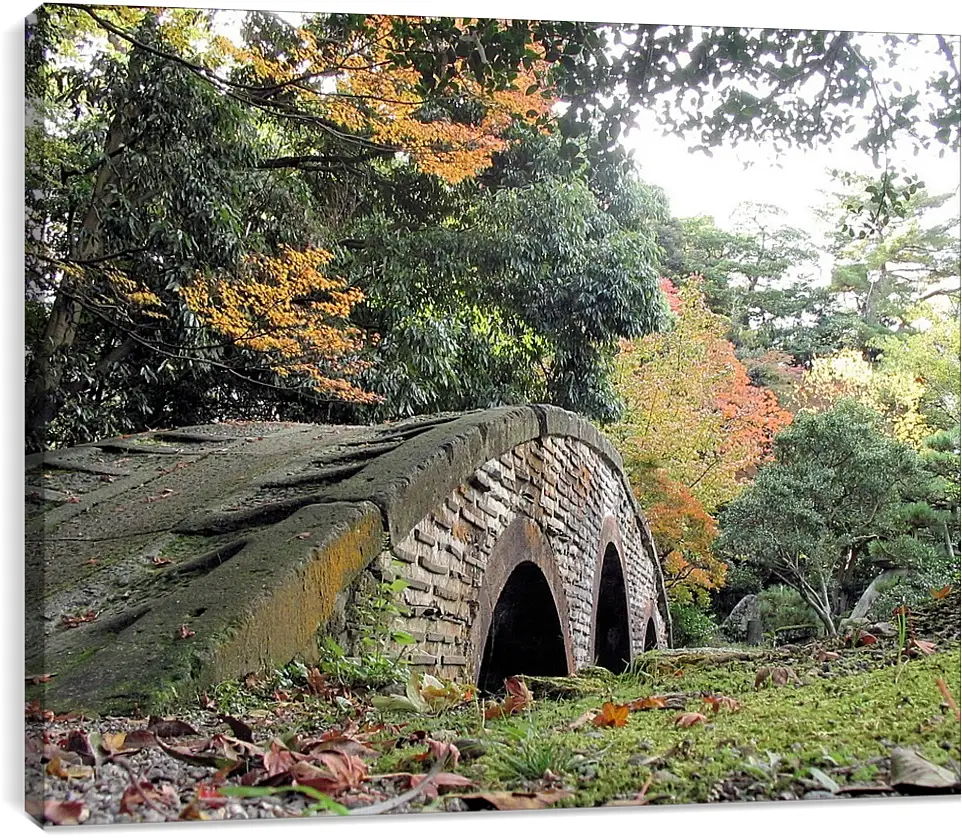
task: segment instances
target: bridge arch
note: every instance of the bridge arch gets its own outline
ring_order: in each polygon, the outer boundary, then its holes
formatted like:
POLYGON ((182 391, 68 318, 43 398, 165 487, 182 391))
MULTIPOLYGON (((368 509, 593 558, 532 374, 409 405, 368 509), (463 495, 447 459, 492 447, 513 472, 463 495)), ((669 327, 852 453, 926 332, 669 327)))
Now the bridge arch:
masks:
POLYGON ((560 572, 548 540, 536 522, 520 514, 502 532, 491 553, 478 601, 478 611, 471 623, 467 648, 469 652, 469 670, 482 688, 499 688, 505 677, 522 672, 544 675, 565 675, 575 669, 566 597, 560 572))
POLYGON ((337 427, 280 423, 229 423, 133 435, 27 459, 28 621, 34 600, 43 671, 56 667, 63 674, 43 689, 65 708, 115 709, 160 707, 166 698, 257 669, 317 654, 317 633, 343 631, 340 618, 364 574, 405 578, 403 626, 415 637, 413 665, 462 682, 478 677, 499 601, 509 592, 501 615, 520 615, 519 580, 541 589, 538 614, 561 627, 564 668, 570 672, 601 658, 614 669, 652 645, 670 645, 670 624, 661 573, 648 529, 614 448, 593 425, 559 408, 537 405, 429 417, 371 427, 337 427), (64 631, 57 616, 83 608, 95 610, 99 619, 64 631), (51 471, 69 478, 70 503, 49 488, 34 488, 51 471))

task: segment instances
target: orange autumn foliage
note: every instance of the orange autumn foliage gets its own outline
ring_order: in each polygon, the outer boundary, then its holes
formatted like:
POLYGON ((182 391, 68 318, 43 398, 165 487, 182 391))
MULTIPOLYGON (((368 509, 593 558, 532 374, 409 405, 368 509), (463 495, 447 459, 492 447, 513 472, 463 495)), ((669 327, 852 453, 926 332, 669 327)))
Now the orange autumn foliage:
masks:
POLYGON ((295 376, 305 379, 321 394, 349 402, 370 403, 378 398, 349 382, 365 367, 357 355, 366 343, 363 333, 347 323, 352 308, 364 297, 358 289, 347 287, 343 280, 327 277, 321 270, 331 257, 323 250, 310 248, 300 251, 285 247, 277 257, 256 254, 246 257, 242 270, 234 276, 201 275, 180 290, 186 305, 211 329, 237 348, 261 354, 267 367, 281 377, 295 376))
POLYGON ((547 65, 537 61, 528 69, 521 68, 509 89, 485 90, 466 70, 466 59, 460 61, 461 78, 459 99, 472 101, 481 117, 467 121, 456 121, 435 103, 426 101, 418 89, 419 75, 415 69, 393 64, 392 16, 374 14, 366 18, 366 32, 349 41, 320 40, 307 26, 296 29, 297 44, 279 57, 256 46, 236 47, 224 42, 220 45, 267 87, 282 87, 297 98, 298 107, 311 112, 335 129, 343 129, 346 135, 407 154, 422 171, 454 184, 476 175, 491 165, 492 155, 507 148, 503 134, 515 119, 532 123, 549 112, 555 98, 540 95, 547 65))
POLYGON ((681 290, 665 278, 660 284, 676 320, 673 329, 622 343, 616 362, 616 386, 626 405, 624 419, 610 430, 624 459, 637 496, 648 517, 657 547, 662 558, 666 584, 672 597, 684 603, 724 584, 727 568, 711 554, 711 546, 718 532, 711 513, 735 497, 769 453, 774 435, 791 422, 791 414, 780 407, 773 392, 751 385, 746 367, 736 358, 733 345, 725 338, 726 322, 707 308, 698 279, 693 277, 681 290))

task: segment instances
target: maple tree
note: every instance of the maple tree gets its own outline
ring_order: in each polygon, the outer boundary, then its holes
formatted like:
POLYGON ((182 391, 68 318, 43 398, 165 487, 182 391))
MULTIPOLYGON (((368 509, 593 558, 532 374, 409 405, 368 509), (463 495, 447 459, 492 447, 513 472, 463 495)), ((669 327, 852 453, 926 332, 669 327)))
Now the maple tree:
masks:
POLYGON ((626 403, 625 418, 608 430, 622 453, 637 495, 647 515, 664 565, 666 585, 677 602, 689 602, 724 584, 726 565, 715 558, 710 548, 717 534, 712 512, 735 497, 768 452, 774 434, 792 419, 769 390, 751 386, 746 368, 736 358, 733 345, 725 339, 726 321, 709 310, 695 277, 680 290, 666 278, 660 283, 676 319, 673 329, 624 343, 616 362, 616 387, 626 403))
POLYGON ((284 377, 291 375, 306 377, 319 392, 357 402, 373 402, 377 397, 351 384, 346 378, 357 376, 365 366, 357 356, 364 345, 363 333, 348 324, 351 308, 363 298, 359 289, 346 287, 343 280, 326 277, 320 270, 331 257, 325 251, 314 249, 298 251, 285 247, 277 257, 254 254, 246 256, 242 270, 235 276, 200 276, 181 289, 187 307, 238 348, 263 356, 273 371, 284 377))
MULTIPOLYGON (((222 38, 223 51, 236 62, 235 77, 269 106, 314 117, 330 134, 338 128, 348 132, 360 155, 388 157, 399 151, 410 157, 420 170, 454 184, 476 175, 492 164, 492 155, 507 148, 506 130, 517 120, 534 122, 547 116, 555 99, 539 80, 544 77, 545 62, 537 61, 519 71, 508 87, 490 89, 466 75, 456 97, 425 94, 419 85, 419 73, 392 60, 400 46, 394 33, 397 18, 386 15, 372 15, 350 23, 314 16, 287 34, 285 48, 279 53, 277 39, 252 39, 240 46, 222 38)), ((316 151, 273 162, 293 165, 325 163, 324 153, 316 151)), ((466 58, 456 59, 453 71, 463 74, 466 58)), ((470 26, 470 19, 456 23, 470 26)))

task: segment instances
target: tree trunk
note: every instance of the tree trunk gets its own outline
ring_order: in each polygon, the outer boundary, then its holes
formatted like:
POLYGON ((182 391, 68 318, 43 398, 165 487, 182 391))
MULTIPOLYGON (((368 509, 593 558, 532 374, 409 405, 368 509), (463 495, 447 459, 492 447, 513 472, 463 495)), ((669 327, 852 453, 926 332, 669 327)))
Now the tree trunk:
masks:
MULTIPOLYGON (((37 346, 27 372, 25 391, 25 437, 28 452, 46 448, 45 427, 55 418, 63 403, 61 386, 69 352, 74 343, 81 320, 82 306, 77 297, 84 291, 76 278, 63 275, 51 308, 43 335, 37 346)), ((139 112, 137 103, 127 98, 113 115, 105 140, 103 162, 94 182, 78 235, 65 260, 83 265, 104 256, 103 218, 121 190, 118 185, 121 157, 139 112)), ((133 87, 143 68, 135 53, 130 62, 127 83, 129 89, 133 87)))
POLYGON ((884 570, 871 582, 869 586, 862 595, 851 612, 850 619, 855 619, 865 617, 872 605, 879 596, 881 592, 879 589, 883 583, 891 579, 901 577, 907 575, 909 570, 902 568, 884 570))

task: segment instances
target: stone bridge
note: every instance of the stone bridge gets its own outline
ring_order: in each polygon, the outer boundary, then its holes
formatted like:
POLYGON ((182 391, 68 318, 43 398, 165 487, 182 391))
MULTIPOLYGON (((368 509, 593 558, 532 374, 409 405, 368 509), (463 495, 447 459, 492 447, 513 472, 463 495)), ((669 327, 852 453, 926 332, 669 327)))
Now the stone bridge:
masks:
POLYGON ((318 633, 344 634, 349 602, 373 578, 406 579, 400 627, 417 641, 407 652, 415 665, 442 676, 494 688, 508 674, 564 674, 593 663, 619 671, 639 652, 671 643, 664 588, 650 535, 613 447, 592 425, 558 408, 532 405, 439 416, 368 427, 265 423, 225 423, 135 435, 26 458, 27 673, 55 673, 42 688, 47 707, 102 712, 152 711, 219 681, 301 657, 316 658, 318 633))

